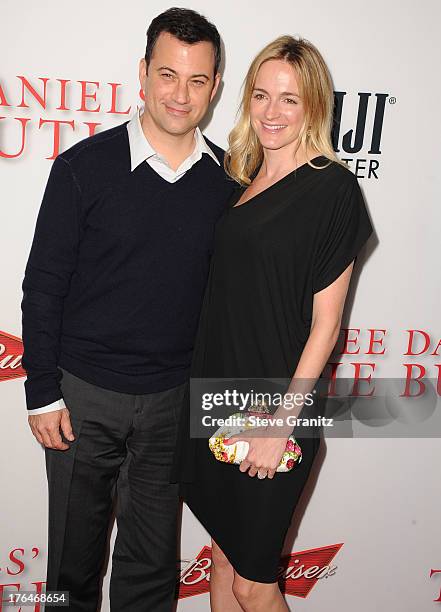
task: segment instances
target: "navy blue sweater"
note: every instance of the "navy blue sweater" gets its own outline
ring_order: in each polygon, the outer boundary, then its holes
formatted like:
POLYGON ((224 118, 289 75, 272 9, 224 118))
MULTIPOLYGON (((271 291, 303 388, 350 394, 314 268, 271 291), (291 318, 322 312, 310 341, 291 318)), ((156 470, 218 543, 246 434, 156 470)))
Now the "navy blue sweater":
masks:
POLYGON ((56 158, 53 164, 42 202, 23 283, 24 296, 22 301, 24 350, 23 365, 28 375, 25 385, 28 409, 44 406, 62 397, 59 384, 61 377, 59 366, 90 383, 119 392, 139 394, 161 391, 182 384, 188 377, 192 351, 209 265, 215 223, 220 215, 234 187, 234 182, 227 178, 222 167, 223 151, 207 140, 221 163, 220 168, 206 153, 177 183, 170 183, 161 178, 147 163, 142 163, 131 173, 128 135, 125 123, 77 143, 56 158))

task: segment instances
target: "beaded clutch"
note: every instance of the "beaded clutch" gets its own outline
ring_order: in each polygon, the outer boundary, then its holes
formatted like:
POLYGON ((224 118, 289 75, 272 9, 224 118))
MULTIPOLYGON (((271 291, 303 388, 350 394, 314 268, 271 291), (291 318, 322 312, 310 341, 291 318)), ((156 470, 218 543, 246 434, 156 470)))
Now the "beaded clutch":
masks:
MULTIPOLYGON (((249 420, 251 416, 257 416, 262 417, 262 413, 268 413, 268 410, 264 408, 264 404, 254 404, 249 410, 244 413, 236 413, 227 418, 232 425, 224 425, 219 428, 208 441, 210 449, 217 460, 228 463, 235 464, 240 464, 245 458, 248 452, 249 444, 247 441, 239 441, 231 445, 225 445, 224 440, 234 435, 250 429, 257 426, 249 420)), ((278 466, 275 472, 288 472, 297 464, 301 462, 302 458, 302 451, 294 436, 290 435, 287 441, 285 450, 278 466)))

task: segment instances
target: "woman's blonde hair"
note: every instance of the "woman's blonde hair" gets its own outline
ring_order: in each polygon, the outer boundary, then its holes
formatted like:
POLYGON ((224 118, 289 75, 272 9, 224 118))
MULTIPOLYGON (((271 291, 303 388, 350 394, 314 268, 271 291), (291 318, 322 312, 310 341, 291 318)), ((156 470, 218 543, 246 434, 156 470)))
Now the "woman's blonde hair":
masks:
MULTIPOLYGON (((306 150, 313 149, 330 160, 342 163, 337 157, 332 147, 331 136, 334 98, 331 76, 322 56, 315 46, 307 40, 286 35, 278 38, 269 44, 255 57, 244 80, 242 100, 239 109, 239 119, 229 135, 229 146, 225 158, 225 170, 232 178, 244 185, 250 185, 252 176, 263 160, 263 149, 251 125, 250 114, 250 104, 258 71, 263 63, 270 60, 285 60, 295 69, 305 113, 305 120, 299 135, 299 147, 303 145, 306 150)), ((309 165, 315 167, 308 159, 309 165)))

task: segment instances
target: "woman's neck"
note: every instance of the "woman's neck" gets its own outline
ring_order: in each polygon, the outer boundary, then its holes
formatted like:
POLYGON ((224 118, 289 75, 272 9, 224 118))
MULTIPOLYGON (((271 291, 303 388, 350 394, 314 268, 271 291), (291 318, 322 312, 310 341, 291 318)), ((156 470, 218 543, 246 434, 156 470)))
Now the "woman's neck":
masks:
POLYGON ((319 152, 311 149, 307 150, 303 147, 300 147, 296 150, 291 148, 288 150, 284 147, 278 150, 264 149, 264 158, 259 172, 257 177, 270 181, 277 180, 299 167, 311 159, 319 155, 319 152))

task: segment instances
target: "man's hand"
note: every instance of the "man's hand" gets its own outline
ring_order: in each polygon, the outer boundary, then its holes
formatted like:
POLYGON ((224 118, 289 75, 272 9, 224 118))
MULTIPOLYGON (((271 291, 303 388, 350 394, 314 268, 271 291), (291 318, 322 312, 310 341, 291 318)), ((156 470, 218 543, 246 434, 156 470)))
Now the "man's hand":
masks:
POLYGON ((50 412, 36 415, 28 415, 28 421, 32 432, 37 440, 46 447, 58 450, 67 450, 70 446, 63 441, 60 433, 60 429, 66 439, 72 442, 75 438, 73 434, 71 422, 69 416, 69 411, 66 407, 62 409, 50 412))

